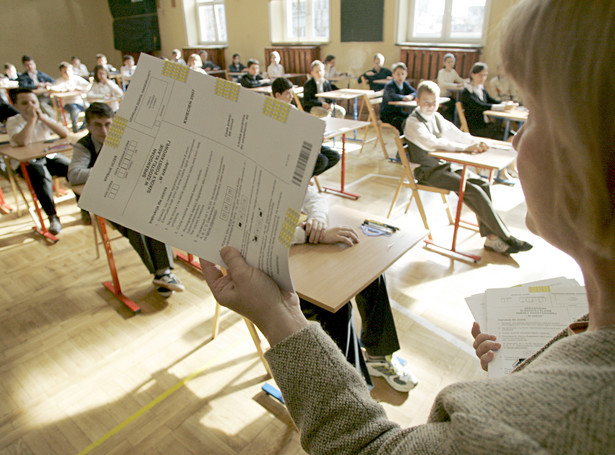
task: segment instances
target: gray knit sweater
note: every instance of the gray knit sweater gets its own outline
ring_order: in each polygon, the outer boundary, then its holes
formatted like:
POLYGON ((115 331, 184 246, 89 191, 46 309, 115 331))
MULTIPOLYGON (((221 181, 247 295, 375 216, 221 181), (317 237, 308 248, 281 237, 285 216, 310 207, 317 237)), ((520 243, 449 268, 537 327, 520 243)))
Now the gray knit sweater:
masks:
POLYGON ((404 429, 387 419, 383 408, 372 400, 363 381, 319 325, 313 324, 273 347, 266 355, 292 416, 301 432, 302 445, 307 452, 317 454, 537 454, 615 454, 615 328, 584 333, 559 340, 543 352, 521 371, 499 379, 459 383, 446 387, 437 396, 427 424, 404 429))

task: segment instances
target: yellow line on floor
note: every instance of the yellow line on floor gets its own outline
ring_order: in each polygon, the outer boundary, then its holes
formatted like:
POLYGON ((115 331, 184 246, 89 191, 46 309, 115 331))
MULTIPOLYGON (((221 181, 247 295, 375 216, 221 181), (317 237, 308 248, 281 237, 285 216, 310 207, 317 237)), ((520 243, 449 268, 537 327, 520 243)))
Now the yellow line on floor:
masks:
POLYGON ((172 387, 154 399, 136 412, 93 443, 79 452, 78 455, 84 455, 89 453, 104 442, 113 436, 158 404, 170 396, 190 381, 200 375, 210 367, 213 363, 239 346, 242 342, 238 342, 229 348, 222 351, 211 359, 200 368, 177 383, 172 387))

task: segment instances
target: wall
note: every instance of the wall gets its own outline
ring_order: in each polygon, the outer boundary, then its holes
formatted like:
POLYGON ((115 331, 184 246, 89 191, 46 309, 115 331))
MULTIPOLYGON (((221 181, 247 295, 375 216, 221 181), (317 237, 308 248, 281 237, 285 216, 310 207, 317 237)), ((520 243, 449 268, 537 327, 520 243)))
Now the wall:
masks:
POLYGON ((121 53, 113 48, 112 20, 107 1, 98 0, 0 0, 0 9, 2 16, 0 63, 11 62, 16 66, 18 71, 22 71, 21 56, 28 53, 36 62, 38 69, 54 77, 59 76, 58 63, 63 60, 69 60, 72 55, 77 55, 91 69, 95 64, 95 55, 100 52, 105 53, 110 63, 116 66, 121 65, 121 53))

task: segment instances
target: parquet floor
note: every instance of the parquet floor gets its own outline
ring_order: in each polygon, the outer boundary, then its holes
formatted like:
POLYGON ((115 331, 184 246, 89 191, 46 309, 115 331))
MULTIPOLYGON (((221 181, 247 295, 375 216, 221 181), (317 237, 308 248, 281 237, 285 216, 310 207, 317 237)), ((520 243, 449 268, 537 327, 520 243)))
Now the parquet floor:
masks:
MULTIPOLYGON (((49 245, 33 235, 29 216, 4 215, 0 219, 0 454, 9 454, 298 454, 303 453, 297 434, 283 409, 259 390, 266 376, 242 319, 231 313, 223 320, 218 338, 210 340, 214 301, 199 275, 178 264, 176 271, 188 289, 165 300, 156 294, 150 276, 124 238, 113 243, 124 292, 143 307, 143 313, 133 317, 100 283, 109 278, 106 260, 95 258, 91 228, 81 225, 78 207, 71 201, 58 205, 64 228, 56 245, 49 245)), ((410 363, 421 384, 409 394, 395 393, 377 378, 373 396, 384 404, 390 418, 405 426, 424 423, 436 393, 449 383, 485 377, 471 351, 471 315, 462 298, 491 287, 504 287, 531 280, 562 275, 582 280, 574 261, 531 234, 524 227, 525 204, 519 187, 494 186, 494 203, 515 235, 535 244, 534 250, 508 258, 483 251, 479 235, 462 229, 460 248, 483 254, 483 260, 475 265, 457 261, 417 246, 387 271, 388 285, 402 347, 401 355, 410 363)), ((382 152, 371 143, 361 155, 350 151, 348 162, 349 189, 362 195, 356 202, 327 194, 329 204, 345 204, 372 214, 386 215, 401 168, 383 160, 382 152)), ((448 243, 452 232, 434 194, 423 195, 435 238, 448 243)), ((339 168, 320 176, 321 183, 338 184, 339 168)), ((6 180, 0 179, 8 203, 14 203, 6 180)), ((407 215, 421 225, 415 205, 407 215)), ((393 216, 404 216, 401 201, 393 216)))

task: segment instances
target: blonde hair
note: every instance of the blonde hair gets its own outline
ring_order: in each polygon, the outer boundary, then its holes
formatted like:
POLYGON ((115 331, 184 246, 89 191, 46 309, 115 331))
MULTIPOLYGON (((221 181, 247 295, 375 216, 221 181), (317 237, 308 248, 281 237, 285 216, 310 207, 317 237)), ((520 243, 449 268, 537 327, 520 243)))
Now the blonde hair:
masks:
POLYGON ((550 137, 557 148, 558 159, 553 160, 554 173, 565 180, 554 195, 555 204, 561 209, 564 222, 597 253, 605 257, 615 258, 615 103, 605 97, 615 86, 615 64, 612 47, 615 40, 615 3, 611 0, 599 0, 588 3, 581 0, 523 0, 511 11, 503 32, 501 50, 505 72, 520 86, 532 105, 540 107, 548 117, 550 137))
POLYGON ((194 63, 194 65, 200 68, 202 67, 202 61, 201 57, 197 54, 191 54, 188 58, 187 66, 192 67, 194 63))
POLYGON ((440 87, 434 82, 429 80, 425 80, 420 83, 417 88, 417 98, 421 98, 423 93, 429 93, 433 94, 437 101, 440 95, 440 87))

